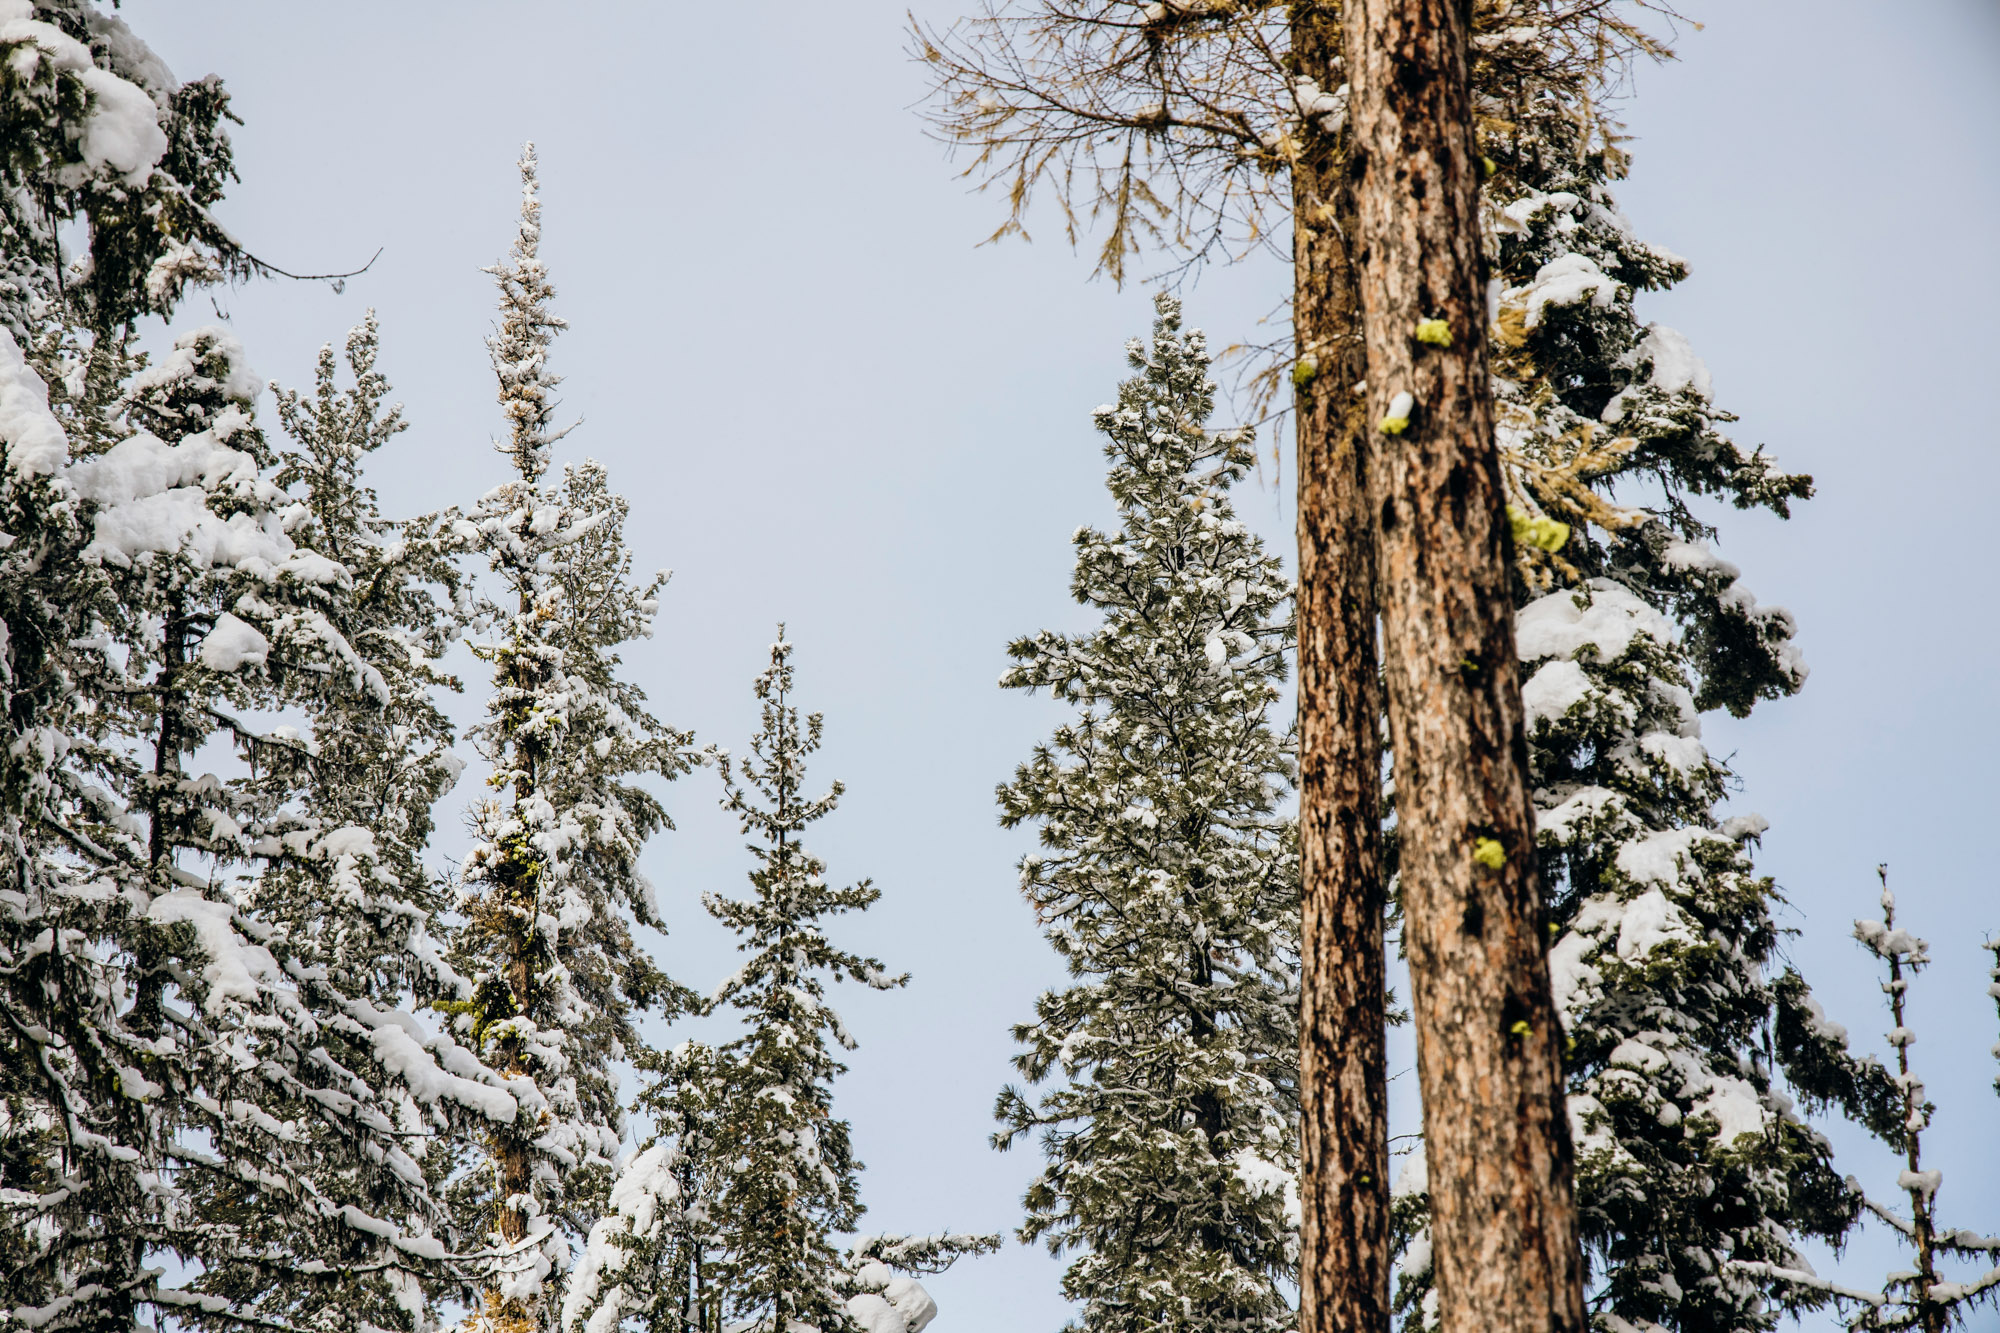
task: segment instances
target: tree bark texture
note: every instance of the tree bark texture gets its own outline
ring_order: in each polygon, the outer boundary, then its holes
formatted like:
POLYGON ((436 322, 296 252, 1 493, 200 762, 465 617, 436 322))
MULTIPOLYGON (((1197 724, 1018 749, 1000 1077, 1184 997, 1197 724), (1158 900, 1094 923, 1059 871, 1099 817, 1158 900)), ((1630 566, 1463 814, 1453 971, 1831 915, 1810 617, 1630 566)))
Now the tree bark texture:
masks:
POLYGON ((1584 1318, 1560 1040, 1547 972, 1510 592, 1512 546, 1493 425, 1485 350, 1485 282, 1478 217, 1479 167, 1468 86, 1469 4, 1464 0, 1350 0, 1345 16, 1357 185, 1359 273, 1366 332, 1368 403, 1390 738, 1396 778, 1400 883, 1415 1014, 1436 1270, 1443 1333, 1582 1333, 1584 1318))
MULTIPOLYGON (((1301 1333, 1388 1333, 1391 1315, 1383 879, 1381 845, 1381 705, 1376 642, 1377 613, 1365 405, 1357 390, 1365 373, 1359 296, 1353 269, 1354 196, 1347 179, 1344 132, 1319 120, 1304 125, 1301 157, 1294 163, 1295 333, 1300 369, 1294 380, 1298 450, 1300 830, 1302 909, 1301 1111, 1301 1333)), ((1291 48, 1298 72, 1328 91, 1341 85, 1341 17, 1333 4, 1296 4, 1291 11, 1291 48)))

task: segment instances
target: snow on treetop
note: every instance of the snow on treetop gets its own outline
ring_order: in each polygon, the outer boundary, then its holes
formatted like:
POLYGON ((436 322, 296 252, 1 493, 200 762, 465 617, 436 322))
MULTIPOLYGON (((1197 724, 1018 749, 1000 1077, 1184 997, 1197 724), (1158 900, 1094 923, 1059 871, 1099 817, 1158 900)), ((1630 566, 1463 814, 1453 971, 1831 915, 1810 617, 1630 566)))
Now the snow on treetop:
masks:
MULTIPOLYGON (((74 167, 56 174, 82 177, 98 167, 110 167, 128 186, 144 186, 169 145, 159 123, 159 109, 146 90, 94 64, 88 47, 52 25, 34 19, 31 0, 0 0, 0 48, 13 48, 4 56, 11 73, 23 82, 34 81, 44 60, 54 72, 72 74, 89 93, 90 107, 77 148, 83 160, 81 172, 74 167)), ((154 59, 150 64, 163 74, 166 68, 154 59)), ((81 178, 64 183, 80 184, 81 178)))
POLYGON ((175 338, 172 351, 133 377, 126 392, 133 398, 172 385, 185 378, 198 386, 215 382, 225 398, 244 403, 252 402, 264 392, 265 382, 249 365, 245 348, 234 334, 222 326, 206 325, 182 333, 175 338), (212 381, 202 374, 200 362, 205 356, 217 356, 226 369, 221 380, 212 381))

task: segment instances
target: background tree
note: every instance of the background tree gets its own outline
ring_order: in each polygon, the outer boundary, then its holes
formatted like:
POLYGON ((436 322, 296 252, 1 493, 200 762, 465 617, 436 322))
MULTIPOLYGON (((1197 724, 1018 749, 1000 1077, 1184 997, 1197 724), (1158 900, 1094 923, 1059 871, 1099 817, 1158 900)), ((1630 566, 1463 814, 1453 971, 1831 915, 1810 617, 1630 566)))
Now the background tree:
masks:
MULTIPOLYGON (((1801 1289, 1821 1293, 1846 1307, 1848 1327, 1857 1330, 1917 1329, 1935 1333, 1966 1324, 1979 1304, 2000 1300, 2000 1237, 1940 1224, 1936 1204, 1946 1173, 1925 1163, 1922 1138, 1938 1108, 1928 1100, 1923 1080, 1912 1071, 1909 1049, 1916 1041, 1909 996, 1910 984, 1930 961, 1928 942, 1896 925, 1896 900, 1887 883, 1887 866, 1879 866, 1882 917, 1854 922, 1854 937, 1883 965, 1888 979, 1881 985, 1893 1025, 1884 1038, 1895 1053, 1892 1114, 1882 1116, 1876 1134, 1903 1156, 1897 1184, 1908 1201, 1907 1215, 1871 1198, 1862 1198, 1862 1207, 1897 1234, 1906 1246, 1911 1267, 1889 1275, 1876 1293, 1849 1288, 1813 1273, 1809 1265, 1797 1264, 1777 1275, 1801 1289), (1969 1262, 1977 1266, 1970 1271, 1951 1269, 1969 1262)), ((2000 941, 1988 940, 1985 947, 1993 956, 1989 994, 2000 1009, 2000 941)), ((1815 1008, 1810 1020, 1822 1028, 1833 1026, 1815 1008)), ((1864 1066, 1872 1075, 1882 1072, 1871 1056, 1864 1066)))
POLYGON ((521 156, 522 207, 510 260, 492 269, 501 292, 501 326, 488 341, 510 434, 499 446, 516 474, 443 527, 488 563, 496 590, 474 602, 475 654, 493 665, 493 691, 474 739, 493 770, 490 796, 473 811, 478 842, 466 857, 454 962, 472 984, 470 998, 452 1004, 457 1026, 534 1112, 492 1135, 490 1185, 476 1175, 465 1180, 460 1204, 468 1217, 484 1213, 504 1253, 490 1271, 480 1319, 496 1327, 554 1327, 559 1313, 545 1286, 601 1209, 624 1130, 613 1065, 644 1050, 631 1018, 635 1007, 676 1007, 682 995, 633 941, 634 923, 664 928, 636 857, 647 835, 669 824, 658 800, 634 781, 646 774, 672 779, 690 768, 689 736, 660 724, 647 710, 643 691, 618 677, 619 646, 649 634, 665 574, 635 584, 622 530, 628 508, 593 461, 565 468, 559 483, 545 481, 556 431, 548 348, 564 322, 548 308, 554 292, 539 256, 540 209, 532 144, 521 156))
POLYGON ((762 724, 741 766, 718 754, 729 809, 755 837, 750 899, 704 896, 709 912, 739 935, 746 960, 702 1008, 731 1007, 744 1020, 740 1035, 718 1047, 688 1041, 671 1052, 649 1052, 638 1062, 652 1077, 637 1106, 652 1115, 653 1137, 621 1172, 565 1292, 562 1320, 566 1333, 606 1333, 628 1319, 653 1333, 719 1333, 729 1319, 741 1327, 921 1333, 937 1309, 915 1275, 941 1271, 961 1256, 997 1249, 998 1235, 863 1236, 843 1253, 832 1239, 863 1214, 848 1123, 832 1115, 832 1080, 845 1069, 831 1049, 855 1044, 825 997, 826 981, 844 976, 880 990, 902 986, 907 976, 885 976, 878 961, 837 949, 824 935, 824 918, 867 908, 880 897, 867 881, 841 889, 827 886, 824 866, 799 840, 804 829, 833 811, 844 788, 837 782, 817 800, 803 796, 805 759, 820 747, 821 714, 801 718, 792 702, 792 650, 781 628, 768 669, 756 679, 762 724))
MULTIPOLYGON (((313 728, 304 753, 298 807, 313 855, 268 867, 249 896, 252 910, 328 994, 357 1009, 391 1011, 461 998, 470 988, 440 954, 445 899, 440 878, 424 862, 436 806, 464 767, 450 749, 454 730, 434 699, 436 690, 460 688, 438 660, 457 636, 450 603, 459 574, 429 523, 386 520, 361 472, 367 459, 405 429, 399 405, 384 405, 390 388, 376 365, 380 333, 372 311, 346 338, 344 359, 352 385, 339 388, 334 348, 319 349, 311 398, 278 387, 277 408, 291 444, 280 452, 276 480, 303 501, 293 534, 339 564, 344 574, 313 606, 352 651, 358 687, 328 688, 328 677, 304 681, 313 698, 313 728)), ((325 1320, 334 1310, 385 1328, 433 1323, 445 1302, 464 1295, 459 1282, 378 1278, 363 1267, 350 1283, 271 1293, 266 1307, 302 1324, 325 1320)), ((450 1176, 455 1142, 484 1135, 492 1121, 476 1109, 448 1100, 399 1114, 396 1125, 434 1190, 450 1176)), ((373 1070, 378 1057, 366 1028, 331 1024, 322 1037, 345 1066, 373 1070)), ((433 1203, 429 1215, 404 1223, 434 1229, 454 1251, 478 1247, 480 1232, 461 1230, 433 1203)))
POLYGON ((609 1194, 609 1210, 592 1227, 582 1255, 565 1286, 561 1322, 565 1333, 606 1333, 630 1320, 649 1333, 720 1333, 727 1292, 716 1280, 722 1234, 713 1204, 723 1189, 730 1162, 717 1156, 717 1124, 730 1108, 715 1099, 727 1091, 718 1077, 714 1048, 689 1040, 670 1051, 649 1050, 636 1063, 650 1077, 633 1108, 651 1117, 653 1135, 623 1167, 609 1194))
POLYGON ((701 1079, 696 1096, 713 1111, 706 1149, 724 1168, 706 1205, 714 1239, 713 1279, 723 1316, 779 1331, 800 1323, 829 1333, 851 1327, 845 1292, 846 1266, 832 1236, 851 1230, 863 1211, 848 1123, 832 1114, 831 1081, 845 1069, 830 1049, 855 1045, 838 1015, 825 1001, 826 981, 844 976, 879 990, 905 985, 908 977, 885 974, 879 961, 839 949, 823 933, 826 917, 863 910, 881 895, 867 880, 841 889, 827 885, 824 863, 803 848, 802 830, 833 812, 844 789, 838 781, 820 798, 804 796, 805 760, 820 747, 823 719, 817 712, 801 719, 792 699, 791 647, 781 628, 768 666, 754 684, 762 719, 748 758, 734 764, 725 752, 718 760, 726 792, 724 805, 753 837, 752 897, 703 896, 708 912, 738 935, 745 962, 716 992, 710 1004, 733 1007, 745 1020, 742 1034, 717 1048, 704 1068, 682 1070, 701 1079))
POLYGON ((265 917, 318 937, 313 948, 351 992, 380 998, 451 993, 459 983, 429 939, 443 900, 422 858, 435 825, 434 808, 463 769, 451 750, 454 729, 435 701, 436 691, 461 687, 439 664, 457 634, 452 604, 459 590, 458 572, 430 524, 385 520, 361 473, 365 460, 407 428, 399 404, 385 405, 390 385, 376 366, 380 333, 372 310, 346 337, 344 358, 352 387, 339 388, 333 346, 319 349, 312 397, 276 388, 277 409, 292 446, 281 453, 277 483, 302 496, 307 512, 293 533, 347 570, 347 579, 323 611, 356 656, 366 707, 333 693, 318 710, 313 747, 307 756, 304 812, 321 829, 365 829, 367 842, 315 866, 307 877, 267 879, 258 901, 265 917))
MULTIPOLYGON (((249 403, 262 388, 225 332, 193 331, 153 365, 132 351, 136 316, 168 313, 189 282, 218 278, 235 250, 205 216, 229 171, 225 94, 213 78, 182 87, 125 23, 84 3, 14 4, 4 16, 0 230, 0 435, 6 439, 9 542, 5 646, 10 760, 3 779, 11 889, 0 906, 0 1011, 7 1114, 0 1135, 10 1315, 41 1328, 120 1327, 164 1319, 253 1324, 329 1285, 326 1256, 343 1257, 360 1284, 411 1284, 443 1251, 426 1229, 437 1213, 401 1116, 434 1116, 443 1101, 511 1115, 504 1089, 443 1072, 457 1052, 398 1015, 334 992, 314 957, 258 916, 247 890, 259 875, 324 859, 329 849, 297 806, 311 723, 333 696, 365 692, 352 650, 325 616, 347 587, 348 571, 289 535, 300 507, 276 482, 249 403), (57 236, 84 240, 86 254, 62 254, 57 236)), ((315 1322, 351 1327, 355 1316, 323 1305, 315 1322)))
POLYGON ((1048 1165, 1029 1190, 1022 1238, 1080 1253, 1065 1275, 1064 1293, 1082 1305, 1077 1327, 1099 1333, 1165 1329, 1280 1330, 1296 1320, 1283 1291, 1297 1269, 1297 856, 1292 823, 1277 810, 1293 783, 1290 737, 1271 726, 1291 630, 1282 567, 1236 517, 1227 494, 1254 462, 1248 431, 1208 432, 1214 392, 1203 335, 1182 329, 1179 302, 1160 295, 1150 347, 1134 339, 1117 403, 1095 411, 1121 524, 1114 534, 1079 528, 1073 596, 1102 613, 1102 628, 1078 637, 1045 632, 1013 642, 1005 687, 1048 692, 1080 710, 1000 791, 1003 826, 1038 822, 1044 851, 1022 859, 1022 887, 1075 982, 1038 1000, 1036 1021, 1016 1027, 1018 1068, 1031 1083, 1059 1082, 1038 1104, 1012 1087, 1000 1096, 998 1146, 1039 1132, 1048 1165))
MULTIPOLYGON (((155 367, 138 362, 112 402, 89 397, 113 386, 96 374, 64 382, 65 416, 96 421, 76 459, 39 376, 17 364, 8 427, 10 466, 44 510, 21 528, 44 542, 20 577, 8 638, 39 697, 13 801, 17 884, 2 913, 10 1110, 4 1132, 16 1315, 43 1328, 127 1326, 141 1313, 219 1325, 255 1323, 298 1309, 325 1327, 353 1328, 364 1311, 313 1298, 345 1282, 408 1293, 448 1257, 429 1180, 406 1147, 418 1122, 450 1111, 507 1119, 515 1104, 497 1080, 446 1072, 476 1068, 451 1041, 429 1039, 410 1017, 338 990, 313 950, 258 913, 253 887, 259 876, 296 872, 367 839, 366 831, 318 824, 301 810, 302 763, 328 696, 371 699, 353 650, 323 612, 351 582, 347 568, 297 543, 284 529, 298 508, 268 475, 272 459, 248 409, 261 385, 228 335, 203 329, 184 336, 155 367), (43 637, 59 605, 71 637, 43 637), (164 1281, 169 1256, 185 1276, 164 1281)), ((421 1315, 422 1298, 383 1304, 405 1328, 421 1315)))

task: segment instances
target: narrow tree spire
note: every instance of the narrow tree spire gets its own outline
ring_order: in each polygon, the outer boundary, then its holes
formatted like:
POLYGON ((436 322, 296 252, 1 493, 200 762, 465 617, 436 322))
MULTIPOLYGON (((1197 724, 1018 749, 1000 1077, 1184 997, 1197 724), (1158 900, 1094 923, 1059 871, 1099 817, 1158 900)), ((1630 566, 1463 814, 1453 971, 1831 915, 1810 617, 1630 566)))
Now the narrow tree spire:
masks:
POLYGON ((715 1227, 716 1273, 726 1317, 750 1319, 776 1333, 804 1324, 832 1332, 849 1326, 842 1286, 847 1271, 832 1235, 852 1229, 863 1211, 848 1123, 833 1114, 831 1082, 845 1069, 832 1048, 853 1049, 855 1042, 825 997, 827 982, 844 976, 879 990, 902 986, 908 975, 887 975, 878 960, 840 949, 824 933, 825 918, 868 908, 881 894, 866 880, 841 888, 827 884, 825 863, 802 847, 801 831, 834 811, 845 788, 837 781, 817 798, 805 795, 805 760, 821 746, 822 714, 801 715, 793 701, 792 647, 780 628, 768 665, 755 682, 762 724, 743 760, 719 757, 727 810, 738 818, 756 862, 745 899, 704 895, 708 912, 737 935, 746 960, 710 1000, 737 1010, 747 1024, 741 1036, 719 1048, 707 1073, 719 1113, 712 1128, 714 1155, 731 1164, 708 1208, 715 1227))
POLYGON ((498 400, 509 423, 510 435, 496 446, 511 459, 524 481, 537 482, 548 468, 552 446, 568 432, 553 428, 555 404, 551 395, 562 379, 549 369, 548 353, 555 335, 569 326, 548 307, 556 293, 539 254, 541 234, 538 164, 533 142, 525 144, 518 165, 521 182, 521 206, 516 236, 506 261, 481 270, 497 278, 501 297, 499 327, 486 341, 498 382, 498 400))
POLYGON ((572 464, 545 481, 551 447, 565 432, 552 431, 548 347, 565 323, 546 308, 552 289, 538 256, 539 212, 532 148, 522 157, 523 207, 510 260, 491 269, 500 288, 501 328, 488 342, 511 435, 503 448, 518 472, 445 526, 488 564, 492 580, 473 604, 473 623, 485 633, 473 652, 494 667, 486 720, 471 733, 492 770, 490 796, 473 811, 477 842, 465 860, 457 961, 475 989, 455 1010, 488 1064, 521 1091, 527 1115, 491 1140, 492 1187, 474 1200, 506 1253, 490 1271, 483 1313, 489 1328, 553 1328, 559 1314, 547 1284, 569 1262, 568 1236, 582 1236, 602 1210, 624 1132, 615 1064, 645 1050, 634 1023, 635 1009, 679 1006, 684 994, 657 970, 632 936, 632 925, 662 926, 650 887, 635 864, 646 837, 669 824, 659 800, 632 780, 645 773, 671 779, 691 767, 690 737, 657 721, 642 690, 620 678, 620 648, 649 635, 666 573, 636 579, 623 530, 629 507, 595 461, 572 464))

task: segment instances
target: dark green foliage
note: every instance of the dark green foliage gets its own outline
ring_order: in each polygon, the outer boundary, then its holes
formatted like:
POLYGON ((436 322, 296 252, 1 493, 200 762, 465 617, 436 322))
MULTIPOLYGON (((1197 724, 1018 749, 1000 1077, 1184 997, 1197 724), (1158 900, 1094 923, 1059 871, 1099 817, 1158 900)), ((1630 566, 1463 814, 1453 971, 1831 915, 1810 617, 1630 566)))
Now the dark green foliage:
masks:
POLYGON ((1072 594, 1103 617, 1089 634, 1040 633, 1011 643, 1007 688, 1043 690, 1078 709, 999 792, 1003 825, 1038 824, 1042 850, 1021 860, 1022 888, 1074 981, 1039 998, 1034 1021, 1017 1026, 1017 1067, 1030 1084, 1051 1084, 1039 1100, 1011 1087, 998 1100, 998 1146, 1038 1135, 1047 1165, 1027 1194, 1022 1238, 1076 1254, 1063 1282, 1087 1333, 1286 1329, 1295 1318, 1284 1291, 1296 1263, 1298 888, 1295 831, 1280 809, 1294 779, 1289 738, 1271 725, 1291 634, 1289 589, 1278 563, 1235 515, 1228 494, 1254 459, 1248 432, 1206 430, 1214 394, 1203 335, 1182 329, 1178 302, 1161 295, 1151 342, 1127 345, 1133 376, 1096 415, 1121 523, 1112 533, 1079 528, 1072 594))

